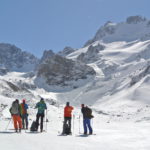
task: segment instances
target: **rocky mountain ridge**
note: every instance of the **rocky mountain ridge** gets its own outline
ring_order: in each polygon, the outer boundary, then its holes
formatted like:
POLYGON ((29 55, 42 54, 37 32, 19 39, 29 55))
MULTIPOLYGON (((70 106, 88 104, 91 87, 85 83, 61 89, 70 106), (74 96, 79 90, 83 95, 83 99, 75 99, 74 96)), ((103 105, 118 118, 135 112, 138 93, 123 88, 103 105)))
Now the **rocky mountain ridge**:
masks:
POLYGON ((38 58, 37 58, 33 55, 24 51, 23 51, 19 48, 14 45, 4 43, 0 43, 0 68, 4 70, 4 69, 12 71, 16 71, 25 72, 33 71, 35 67, 38 63, 39 62, 38 58))

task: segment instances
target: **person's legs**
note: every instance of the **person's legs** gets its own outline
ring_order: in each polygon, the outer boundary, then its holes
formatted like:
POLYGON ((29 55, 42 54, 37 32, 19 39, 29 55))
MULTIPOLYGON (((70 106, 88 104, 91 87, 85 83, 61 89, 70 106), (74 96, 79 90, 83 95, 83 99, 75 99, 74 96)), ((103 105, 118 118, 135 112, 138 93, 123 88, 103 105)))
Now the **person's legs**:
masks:
POLYGON ((12 118, 13 116, 14 128, 17 132, 18 129, 17 120, 17 115, 13 115, 12 118))
POLYGON ((84 119, 83 121, 84 133, 85 134, 87 134, 87 119, 84 119))
POLYGON ((65 131, 67 122, 67 118, 65 117, 64 117, 63 130, 62 134, 65 134, 65 131))
POLYGON ((38 114, 37 113, 36 118, 37 129, 38 131, 39 121, 40 115, 38 114))
POLYGON ((25 115, 23 114, 21 118, 22 118, 22 124, 24 130, 25 127, 25 115))
POLYGON ((67 121, 68 119, 68 123, 70 130, 70 134, 71 132, 71 117, 68 117, 67 121))
POLYGON ((43 122, 44 114, 41 114, 40 117, 41 117, 41 121, 40 125, 41 133, 43 130, 43 122))
POLYGON ((89 130, 89 134, 92 134, 93 132, 91 125, 91 119, 87 119, 87 125, 89 130))
POLYGON ((28 114, 25 114, 25 119, 26 129, 28 129, 28 114))
POLYGON ((17 120, 19 127, 20 132, 22 128, 22 121, 20 116, 18 114, 17 116, 17 120))

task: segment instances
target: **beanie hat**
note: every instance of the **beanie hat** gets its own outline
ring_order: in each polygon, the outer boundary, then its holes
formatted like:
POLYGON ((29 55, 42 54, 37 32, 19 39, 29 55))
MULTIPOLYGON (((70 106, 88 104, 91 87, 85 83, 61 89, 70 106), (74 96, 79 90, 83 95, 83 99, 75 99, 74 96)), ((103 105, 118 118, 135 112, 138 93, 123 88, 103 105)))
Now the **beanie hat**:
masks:
POLYGON ((84 104, 81 104, 81 107, 84 107, 84 104))
POLYGON ((69 106, 69 102, 67 102, 66 105, 69 106))
POLYGON ((24 99, 21 101, 24 103, 27 101, 24 99))
POLYGON ((44 101, 44 98, 41 98, 41 101, 44 101))

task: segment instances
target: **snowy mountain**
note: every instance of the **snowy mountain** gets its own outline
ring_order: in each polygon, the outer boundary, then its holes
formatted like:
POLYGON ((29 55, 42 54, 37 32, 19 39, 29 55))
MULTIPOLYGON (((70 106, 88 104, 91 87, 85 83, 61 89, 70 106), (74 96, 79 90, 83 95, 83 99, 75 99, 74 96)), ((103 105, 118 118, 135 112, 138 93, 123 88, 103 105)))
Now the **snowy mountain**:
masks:
MULTIPOLYGON (((150 120, 146 117, 144 120, 144 116, 148 116, 150 110, 148 109, 150 105, 149 96, 149 79, 150 45, 150 22, 149 20, 139 16, 133 16, 127 18, 126 22, 118 23, 113 23, 109 22, 107 23, 99 29, 93 39, 87 42, 84 47, 76 50, 71 48, 67 48, 62 52, 59 55, 50 50, 44 51, 42 58, 38 61, 34 56, 31 62, 39 62, 34 72, 27 73, 23 72, 8 72, 3 67, 0 71, 2 85, 6 84, 8 86, 1 88, 1 96, 8 98, 7 94, 11 95, 11 85, 16 86, 20 91, 13 92, 12 98, 15 98, 23 91, 22 98, 28 95, 29 99, 33 98, 32 104, 37 99, 44 97, 49 102, 52 100, 58 104, 63 104, 67 101, 70 101, 73 105, 78 106, 82 103, 92 106, 95 111, 102 115, 104 120, 107 121, 109 117, 116 121, 116 116, 118 121, 125 121, 129 120, 135 121, 150 120), (23 86, 26 90, 22 91, 23 86), (130 119, 128 114, 130 111, 130 119), (118 114, 122 116, 118 118, 118 114), (8 89, 9 84, 9 91, 8 89)), ((16 59, 11 60, 11 65, 9 65, 4 61, 5 66, 17 66, 18 58, 17 56, 22 56, 20 50, 16 50, 14 55, 16 59)), ((0 100, 0 103, 6 105, 7 103, 2 103, 0 100)), ((3 50, 3 55, 6 55, 3 50)), ((22 61, 22 67, 24 64, 22 61)))
POLYGON ((33 71, 35 67, 38 63, 38 58, 37 58, 33 55, 24 51, 23 51, 15 46, 10 44, 0 43, 0 68, 5 69, 7 69, 11 71, 17 71, 24 72, 33 71))
POLYGON ((118 23, 114 23, 109 21, 100 28, 97 32, 93 39, 90 40, 86 42, 85 46, 89 45, 96 41, 100 40, 104 42, 109 43, 119 41, 124 41, 129 42, 137 40, 146 40, 150 39, 150 20, 147 19, 140 16, 131 16, 126 19, 126 22, 118 23))
MULTIPOLYGON (((86 81, 95 76, 95 71, 91 68, 93 67, 88 66, 85 64, 81 62, 71 60, 56 54, 54 54, 51 50, 49 51, 44 51, 43 55, 40 62, 42 62, 38 65, 37 70, 37 77, 35 80, 36 83, 39 87, 42 81, 46 86, 46 84, 50 86, 57 86, 62 87, 62 89, 69 86, 71 88, 76 88, 80 86, 86 81)), ((54 87, 53 88, 54 90, 54 87)))
MULTIPOLYGON (((150 36, 149 20, 139 16, 133 16, 127 18, 126 22, 120 23, 113 23, 109 22, 99 29, 94 38, 86 43, 84 47, 66 56, 68 59, 77 60, 85 63, 90 66, 95 70, 96 74, 96 78, 79 91, 82 91, 77 95, 76 95, 77 91, 76 90, 71 98, 79 105, 81 103, 93 104, 93 106, 97 111, 101 110, 99 114, 105 114, 117 117, 118 113, 122 116, 117 118, 120 120, 132 120, 136 121, 145 120, 150 120, 150 118, 148 117, 150 103, 149 99, 150 95, 148 91, 150 87, 149 84, 149 72, 150 50, 150 36), (131 112, 130 117, 129 117, 128 113, 131 112), (144 118, 143 115, 148 116, 144 118), (74 99, 74 94, 76 97, 74 99), (129 109, 132 108, 132 110, 129 109)), ((63 96, 66 97, 66 95, 63 96)))

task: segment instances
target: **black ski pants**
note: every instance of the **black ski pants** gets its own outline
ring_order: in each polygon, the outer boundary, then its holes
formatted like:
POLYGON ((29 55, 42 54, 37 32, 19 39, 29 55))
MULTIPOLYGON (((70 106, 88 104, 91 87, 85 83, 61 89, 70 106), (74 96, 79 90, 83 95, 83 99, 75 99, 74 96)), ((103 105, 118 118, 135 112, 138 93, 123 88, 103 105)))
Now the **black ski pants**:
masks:
POLYGON ((70 129, 70 134, 71 132, 71 117, 64 117, 63 132, 63 134, 65 134, 66 126, 67 123, 70 129))
POLYGON ((22 117, 22 124, 24 130, 25 128, 28 129, 28 114, 24 114, 20 117, 22 117))
MULTIPOLYGON (((43 131, 43 125, 44 113, 40 114, 38 113, 36 116, 36 121, 39 127, 39 118, 40 120, 40 130, 43 131)), ((37 128, 38 130, 38 127, 37 128)))

